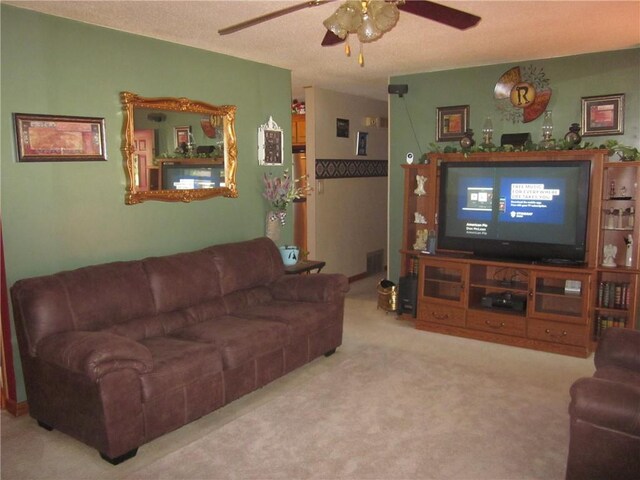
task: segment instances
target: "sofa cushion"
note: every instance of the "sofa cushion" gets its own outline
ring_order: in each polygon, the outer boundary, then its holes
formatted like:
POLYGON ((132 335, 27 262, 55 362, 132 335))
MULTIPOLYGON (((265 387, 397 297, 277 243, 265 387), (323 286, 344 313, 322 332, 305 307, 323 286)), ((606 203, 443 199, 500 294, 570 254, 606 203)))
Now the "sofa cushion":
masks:
POLYGON ((220 354, 213 344, 195 342, 169 337, 152 337, 140 341, 151 353, 153 361, 153 371, 140 376, 144 401, 156 396, 164 394, 168 391, 188 385, 199 380, 204 377, 209 376, 222 371, 222 363, 220 354))
POLYGON ((244 310, 249 307, 256 305, 268 303, 272 301, 273 297, 268 287, 264 286, 260 286, 258 287, 250 288, 239 290, 224 296, 223 299, 226 310, 226 313, 232 314, 235 312, 244 310))
POLYGON ((282 301, 272 301, 266 304, 254 305, 236 313, 244 318, 260 319, 283 323, 288 326, 290 338, 310 335, 315 332, 325 329, 340 317, 340 306, 333 303, 324 304, 320 309, 318 303, 282 301))
POLYGON ((147 274, 150 287, 158 312, 167 312, 172 311, 215 299, 220 296, 219 274, 213 257, 202 250, 198 251, 177 254, 161 257, 151 257, 143 260, 142 263, 147 274))
POLYGON ((126 322, 121 322, 102 331, 112 333, 138 341, 147 338, 162 336, 173 330, 184 327, 190 323, 190 318, 186 311, 181 310, 157 315, 133 319, 126 322))
POLYGON ((225 369, 235 368, 255 358, 284 347, 288 340, 288 333, 286 325, 276 322, 240 318, 232 315, 225 315, 220 317, 181 329, 172 333, 172 336, 192 341, 205 342, 215 345, 222 355, 223 363, 225 369))
POLYGON ((129 262, 117 262, 87 267, 46 276, 27 279, 16 282, 12 288, 13 299, 17 315, 25 320, 25 331, 30 353, 34 354, 37 343, 44 337, 60 332, 76 330, 93 331, 102 329, 115 323, 154 314, 155 307, 147 281, 147 277, 139 260, 129 262))
POLYGON ((279 251, 273 241, 264 237, 248 241, 210 247, 204 250, 213 255, 220 274, 220 283, 223 296, 224 295, 240 290, 263 285, 267 285, 284 275, 284 265, 279 251))

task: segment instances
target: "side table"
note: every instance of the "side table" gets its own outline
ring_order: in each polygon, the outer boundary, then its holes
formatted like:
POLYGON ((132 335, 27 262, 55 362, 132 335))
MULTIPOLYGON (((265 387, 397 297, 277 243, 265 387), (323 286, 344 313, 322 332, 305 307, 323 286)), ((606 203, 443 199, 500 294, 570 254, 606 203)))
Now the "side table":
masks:
POLYGON ((305 273, 309 274, 313 270, 317 270, 316 273, 319 273, 326 264, 327 263, 323 261, 311 260, 300 260, 294 265, 289 266, 285 266, 285 274, 300 274, 305 273))

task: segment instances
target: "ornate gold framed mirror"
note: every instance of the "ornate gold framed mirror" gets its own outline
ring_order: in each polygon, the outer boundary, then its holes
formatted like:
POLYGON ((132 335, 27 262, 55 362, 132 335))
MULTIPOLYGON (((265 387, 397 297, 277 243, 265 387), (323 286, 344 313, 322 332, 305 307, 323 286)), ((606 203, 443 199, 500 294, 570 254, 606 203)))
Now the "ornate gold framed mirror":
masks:
POLYGON ((235 106, 216 106, 186 98, 145 98, 129 92, 121 92, 121 100, 124 112, 123 141, 122 149, 124 156, 127 180, 125 204, 136 204, 147 200, 176 201, 188 202, 220 196, 237 197, 236 175, 237 165, 237 147, 235 131, 235 106))

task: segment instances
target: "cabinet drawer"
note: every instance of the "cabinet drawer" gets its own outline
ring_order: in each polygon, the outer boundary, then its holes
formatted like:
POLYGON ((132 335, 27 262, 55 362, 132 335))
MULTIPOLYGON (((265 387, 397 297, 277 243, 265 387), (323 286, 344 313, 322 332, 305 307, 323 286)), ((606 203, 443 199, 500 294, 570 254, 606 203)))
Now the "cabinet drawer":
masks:
POLYGON ((419 304, 418 316, 420 320, 453 326, 464 327, 465 325, 465 309, 426 303, 419 304))
POLYGON ((467 315, 467 327, 488 332, 515 336, 526 337, 526 322, 524 317, 518 317, 510 315, 498 315, 487 312, 477 311, 470 310, 467 315))
POLYGON ((588 326, 577 325, 531 319, 528 323, 528 337, 534 339, 558 343, 582 346, 586 345, 588 341, 588 326))

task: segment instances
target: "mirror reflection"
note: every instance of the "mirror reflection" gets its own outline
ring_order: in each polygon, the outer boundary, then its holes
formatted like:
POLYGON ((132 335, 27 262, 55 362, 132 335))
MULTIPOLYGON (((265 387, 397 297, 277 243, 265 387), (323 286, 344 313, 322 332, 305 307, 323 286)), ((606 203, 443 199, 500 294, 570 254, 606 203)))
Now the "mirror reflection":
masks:
POLYGON ((229 106, 218 107, 184 98, 144 98, 124 91, 122 98, 125 111, 125 136, 124 149, 129 179, 127 190, 126 203, 130 204, 152 199, 170 201, 187 201, 223 195, 233 197, 237 196, 235 181, 236 164, 235 107, 229 106))

